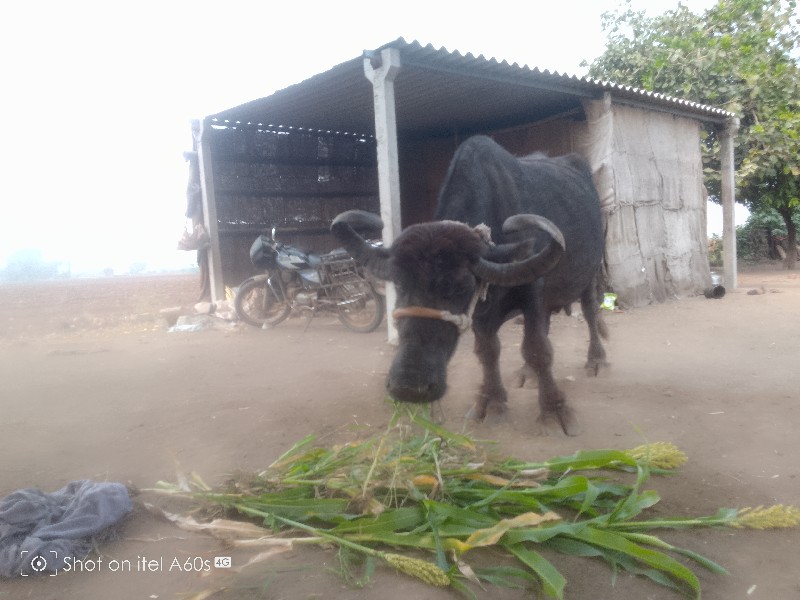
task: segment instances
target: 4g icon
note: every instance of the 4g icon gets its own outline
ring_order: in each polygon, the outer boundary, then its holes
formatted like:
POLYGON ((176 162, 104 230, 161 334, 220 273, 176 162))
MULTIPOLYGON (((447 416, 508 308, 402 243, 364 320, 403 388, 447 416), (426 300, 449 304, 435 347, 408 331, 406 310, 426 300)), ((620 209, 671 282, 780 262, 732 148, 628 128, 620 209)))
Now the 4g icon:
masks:
POLYGON ((214 564, 213 562, 215 568, 232 568, 232 560, 230 556, 218 556, 214 558, 214 564))

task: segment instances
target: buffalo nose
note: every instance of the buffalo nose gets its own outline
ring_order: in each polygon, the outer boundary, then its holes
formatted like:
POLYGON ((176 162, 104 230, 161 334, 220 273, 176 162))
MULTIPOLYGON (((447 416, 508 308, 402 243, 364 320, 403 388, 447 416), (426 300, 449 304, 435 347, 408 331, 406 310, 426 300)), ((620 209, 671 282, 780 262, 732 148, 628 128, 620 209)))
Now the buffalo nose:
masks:
POLYGON ((399 383, 394 385, 391 381, 387 381, 387 389, 392 398, 401 402, 420 403, 429 403, 439 399, 443 396, 445 390, 445 386, 436 382, 420 383, 413 385, 399 383))

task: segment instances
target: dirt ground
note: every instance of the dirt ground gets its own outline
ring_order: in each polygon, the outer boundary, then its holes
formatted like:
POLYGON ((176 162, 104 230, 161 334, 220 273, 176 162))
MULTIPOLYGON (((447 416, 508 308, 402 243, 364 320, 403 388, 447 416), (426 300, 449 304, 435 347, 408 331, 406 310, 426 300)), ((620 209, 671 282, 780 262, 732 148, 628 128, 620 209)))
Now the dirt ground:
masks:
MULTIPOLYGON (((293 319, 268 332, 248 327, 172 333, 158 309, 195 303, 196 276, 161 276, 0 285, 0 499, 18 488, 32 487, 51 492, 76 479, 123 482, 141 489, 133 515, 120 526, 117 538, 98 547, 104 561, 94 570, 0 581, 0 599, 70 600, 113 597, 120 600, 208 598, 201 592, 218 590, 213 599, 445 599, 459 597, 380 567, 365 589, 348 588, 334 572, 337 557, 332 549, 296 549, 240 571, 221 568, 199 573, 168 570, 171 561, 232 555, 233 566, 242 565, 256 552, 230 549, 207 535, 186 532, 141 508, 144 501, 179 510, 182 506, 146 490, 160 480, 175 481, 177 472, 194 471, 213 484, 237 470, 256 470, 267 465, 294 442, 313 432, 325 441, 350 436, 356 428, 384 428, 392 412, 383 399, 383 381, 393 353, 382 328, 370 334, 351 333, 332 318, 317 318, 305 332, 303 320, 293 319), (135 569, 142 559, 162 561, 163 567, 147 573, 135 569), (131 561, 131 572, 114 572, 107 567, 112 559, 131 561)), ((522 459, 539 460, 581 449, 634 447, 646 440, 675 442, 691 458, 678 477, 650 480, 663 498, 659 515, 712 515, 718 508, 800 503, 800 407, 800 274, 767 266, 740 273, 739 288, 719 300, 691 297, 605 316, 612 336, 606 347, 612 367, 591 380, 583 372, 588 335, 577 317, 556 316, 551 335, 555 350, 555 373, 577 412, 583 431, 578 437, 531 435, 536 412, 536 389, 510 389, 510 418, 504 423, 464 423, 480 375, 467 333, 450 367, 450 388, 441 405, 446 427, 498 442, 499 448, 522 459)), ((729 569, 728 577, 697 570, 706 600, 800 598, 799 531, 708 530, 663 533, 665 540, 697 550, 729 569)), ((672 599, 676 595, 645 580, 619 573, 615 581, 605 563, 550 555, 567 578, 567 599, 672 599)), ((517 347, 522 328, 510 322, 503 329, 502 369, 508 381, 521 361, 517 347)), ((532 597, 529 592, 491 588, 478 597, 505 599, 532 597)))

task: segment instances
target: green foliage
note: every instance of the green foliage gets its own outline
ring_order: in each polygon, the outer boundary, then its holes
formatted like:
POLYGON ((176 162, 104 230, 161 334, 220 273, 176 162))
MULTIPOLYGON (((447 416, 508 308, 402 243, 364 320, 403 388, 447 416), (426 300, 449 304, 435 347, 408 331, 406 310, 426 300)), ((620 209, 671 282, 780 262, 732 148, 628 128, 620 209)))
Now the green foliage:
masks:
MULTIPOLYGON (((758 261, 776 257, 770 255, 769 240, 771 236, 787 237, 786 225, 784 220, 776 209, 768 207, 761 207, 758 211, 751 213, 746 223, 736 228, 737 244, 737 258, 748 261, 758 261)), ((800 227, 800 211, 794 211, 792 219, 795 228, 800 227)))
MULTIPOLYGON (((735 156, 738 196, 753 212, 765 207, 775 208, 784 220, 791 241, 796 234, 792 219, 800 210, 800 66, 798 62, 800 43, 795 0, 721 0, 702 15, 693 14, 684 5, 655 17, 633 11, 628 3, 624 9, 604 15, 603 26, 609 36, 605 53, 592 64, 589 72, 592 77, 611 80, 726 109, 738 115, 741 121, 735 156)), ((720 192, 718 142, 718 132, 712 126, 702 131, 702 144, 706 187, 711 195, 718 197, 720 192)))
MULTIPOLYGON (((743 227, 767 229, 774 235, 786 235, 786 231, 785 224, 778 212, 774 209, 767 207, 751 213, 747 221, 743 227)), ((800 224, 800 214, 797 214, 794 219, 796 224, 800 224)))
MULTIPOLYGON (((745 224, 736 227, 737 251, 737 258, 744 261, 760 261, 777 258, 770 252, 770 237, 787 237, 787 231, 784 220, 775 209, 768 207, 762 207, 757 211, 751 213, 745 224)), ((713 267, 721 267, 723 263, 723 239, 714 233, 708 240, 709 265, 713 267)), ((792 218, 795 227, 800 228, 800 211, 796 211, 792 218)))
MULTIPOLYGON (((760 528, 791 527, 800 524, 800 509, 781 506, 740 510, 723 509, 713 516, 647 519, 644 514, 661 500, 655 491, 644 489, 652 473, 673 473, 687 458, 671 444, 656 443, 629 450, 589 450, 534 463, 496 455, 490 446, 449 431, 408 410, 408 425, 396 416, 384 434, 330 448, 316 447, 311 436, 299 442, 266 470, 250 478, 239 477, 228 490, 214 491, 200 482, 189 496, 258 520, 267 530, 255 534, 262 544, 267 536, 301 535, 294 542, 334 544, 340 548, 340 569, 350 582, 360 587, 369 581, 377 558, 399 571, 435 586, 450 586, 470 598, 476 597, 469 584, 526 587, 536 584, 547 597, 563 598, 568 583, 553 561, 561 554, 605 560, 615 570, 642 576, 692 598, 700 598, 700 583, 694 572, 679 559, 687 559, 717 574, 726 572, 721 566, 689 549, 676 547, 649 532, 657 528, 718 527, 722 526, 760 528), (468 562, 473 554, 491 548, 485 559, 503 555, 517 564, 473 569, 468 562), (367 559, 361 572, 354 553, 367 559), (429 554, 429 559, 408 556, 406 552, 429 554)), ((188 494, 185 488, 163 484, 170 492, 188 494)))
MULTIPOLYGON (((712 267, 719 267, 723 266, 723 240, 718 234, 712 234, 708 241, 708 249, 709 265, 712 267)), ((739 248, 737 244, 737 253, 739 248)))

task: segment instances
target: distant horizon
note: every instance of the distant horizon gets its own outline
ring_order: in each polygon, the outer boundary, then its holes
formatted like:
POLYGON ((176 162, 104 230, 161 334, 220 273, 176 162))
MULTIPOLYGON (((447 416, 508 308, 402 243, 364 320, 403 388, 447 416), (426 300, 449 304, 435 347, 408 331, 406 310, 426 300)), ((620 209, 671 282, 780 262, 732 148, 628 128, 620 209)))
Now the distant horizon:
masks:
POLYGON ((60 273, 52 276, 19 278, 7 278, 0 270, 0 285, 15 283, 26 283, 52 281, 84 280, 93 279, 132 278, 138 277, 187 276, 199 276, 199 268, 176 269, 154 270, 138 272, 112 272, 110 273, 102 271, 92 272, 84 272, 75 274, 69 273, 60 273))
MULTIPOLYGON (((168 250, 160 256, 156 253, 147 258, 151 260, 115 261, 100 267, 97 260, 72 261, 66 258, 50 258, 37 248, 28 248, 12 253, 0 267, 0 283, 19 281, 40 281, 58 279, 86 279, 91 278, 145 276, 177 274, 199 274, 199 269, 196 260, 196 251, 168 250), (27 253, 35 263, 34 269, 49 270, 49 275, 10 278, 5 275, 9 267, 9 258, 22 257, 27 253)), ((708 200, 707 205, 707 237, 714 235, 722 236, 722 206, 708 200)), ((736 203, 735 208, 735 223, 737 227, 745 224, 751 212, 743 205, 736 203)))

